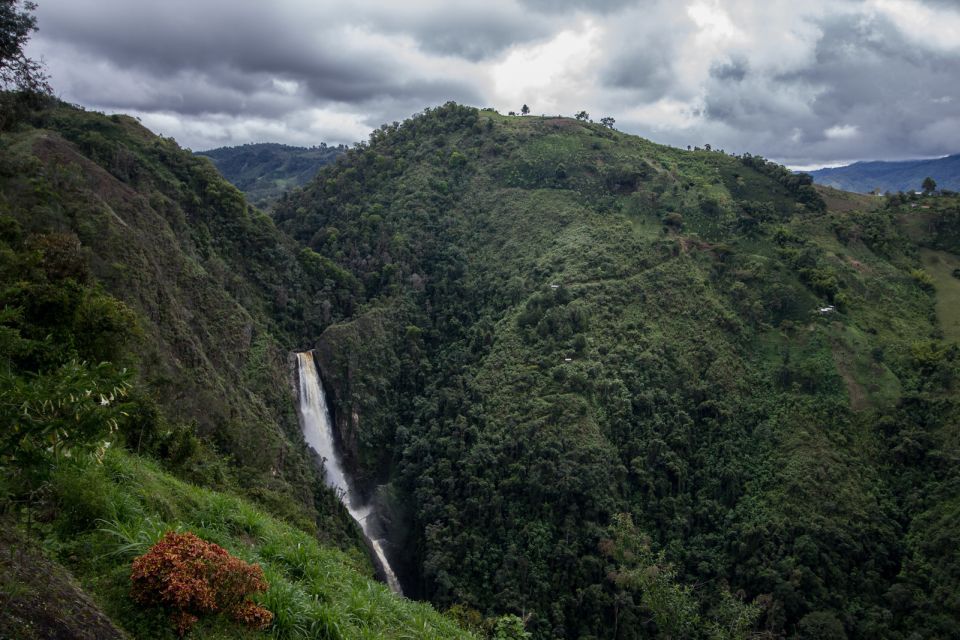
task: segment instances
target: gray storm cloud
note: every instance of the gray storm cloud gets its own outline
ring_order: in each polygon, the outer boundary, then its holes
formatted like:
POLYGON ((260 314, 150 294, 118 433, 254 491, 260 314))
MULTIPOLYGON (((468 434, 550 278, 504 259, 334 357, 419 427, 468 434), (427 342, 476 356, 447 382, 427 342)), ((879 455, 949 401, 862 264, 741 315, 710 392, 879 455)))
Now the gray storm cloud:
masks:
POLYGON ((134 112, 146 124, 192 148, 272 140, 295 144, 357 142, 375 127, 448 100, 509 110, 528 102, 535 112, 572 114, 580 110, 616 117, 619 128, 672 145, 696 144, 761 154, 792 165, 813 165, 855 160, 937 156, 960 151, 960 37, 960 8, 948 0, 809 0, 801 5, 783 0, 613 0, 606 2, 530 0, 488 0, 484 2, 359 0, 350 4, 297 0, 267 3, 227 0, 144 2, 124 0, 40 0, 39 27, 29 53, 46 61, 57 92, 65 99, 97 110, 134 112))

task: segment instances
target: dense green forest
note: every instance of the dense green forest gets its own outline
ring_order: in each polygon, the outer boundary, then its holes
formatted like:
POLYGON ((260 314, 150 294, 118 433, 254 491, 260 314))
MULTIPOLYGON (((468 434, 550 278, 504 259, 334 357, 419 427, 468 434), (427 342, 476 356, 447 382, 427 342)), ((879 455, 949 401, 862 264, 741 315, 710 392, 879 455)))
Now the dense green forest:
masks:
POLYGON ((517 612, 536 638, 640 638, 647 637, 950 638, 958 626, 958 512, 956 368, 957 231, 958 201, 953 198, 871 200, 813 188, 809 180, 757 157, 667 148, 604 127, 566 118, 514 117, 448 104, 400 124, 386 125, 277 206, 276 225, 345 272, 327 284, 352 283, 352 294, 331 302, 332 316, 346 319, 327 329, 317 345, 343 439, 359 475, 374 483, 389 480, 408 517, 404 532, 413 593, 461 611, 517 612))
POLYGON ((287 191, 304 185, 315 177, 320 168, 333 161, 346 150, 345 146, 328 146, 324 143, 311 148, 291 146, 273 143, 260 143, 213 149, 196 153, 210 158, 226 179, 242 191, 249 202, 260 208, 268 208, 287 191))
MULTIPOLYGON (((672 149, 577 119, 504 116, 451 103, 375 131, 303 187, 282 196, 272 217, 258 211, 205 160, 142 128, 135 120, 5 96, 8 116, 0 133, 0 306, 2 446, 3 549, 25 548, 28 555, 4 554, 2 632, 30 630, 53 601, 78 625, 84 620, 68 576, 53 590, 30 580, 40 566, 73 575, 108 621, 134 637, 175 636, 163 613, 135 605, 129 590, 130 562, 170 529, 190 531, 261 567, 271 587, 257 600, 273 614, 271 633, 277 637, 708 638, 950 638, 960 622, 960 498, 956 385, 960 308, 960 201, 948 196, 868 198, 820 188, 761 157, 672 149), (350 469, 367 489, 389 498, 391 547, 407 593, 443 611, 394 596, 376 582, 357 528, 322 482, 298 432, 291 351, 315 347, 350 469)), ((256 637, 213 616, 192 632, 199 637, 256 637)))

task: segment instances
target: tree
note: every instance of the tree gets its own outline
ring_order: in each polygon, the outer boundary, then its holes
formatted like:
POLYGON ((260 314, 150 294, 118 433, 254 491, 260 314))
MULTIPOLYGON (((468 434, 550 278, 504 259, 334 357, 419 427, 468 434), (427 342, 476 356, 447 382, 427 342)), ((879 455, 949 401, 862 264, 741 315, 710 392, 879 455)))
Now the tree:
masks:
POLYGON ((23 49, 32 32, 37 31, 37 19, 32 13, 36 8, 36 4, 30 1, 12 0, 0 0, 0 88, 7 89, 13 88, 32 93, 50 93, 51 90, 41 64, 29 58, 24 54, 23 49))
POLYGON ((110 363, 104 362, 94 366, 72 360, 48 372, 19 375, 7 372, 0 375, 0 420, 5 426, 0 437, 0 465, 10 463, 23 465, 29 462, 37 462, 50 453, 57 457, 72 455, 75 449, 90 448, 99 458, 103 453, 105 438, 110 438, 119 428, 126 416, 123 403, 131 385, 126 370, 117 371, 110 363))
POLYGON ((527 115, 530 113, 530 109, 527 104, 524 104, 521 109, 521 114, 523 115, 527 115))
POLYGON ((683 215, 677 212, 670 212, 662 220, 663 225, 680 231, 683 225, 683 215))
POLYGON ((615 118, 607 116, 600 119, 601 124, 609 128, 614 128, 615 118))
POLYGON ((614 514, 609 531, 613 536, 600 542, 600 549, 615 565, 607 575, 614 588, 625 596, 620 601, 624 603, 635 602, 654 622, 661 638, 687 638, 704 637, 729 640, 744 640, 751 636, 751 630, 761 611, 756 604, 746 604, 722 588, 719 594, 719 602, 707 619, 701 615, 701 605, 692 587, 681 584, 679 572, 667 562, 664 551, 657 553, 651 547, 649 539, 634 524, 629 514, 614 514))
POLYGON ((523 619, 518 616, 510 614, 501 617, 497 619, 494 625, 492 637, 493 640, 525 640, 530 638, 531 634, 526 632, 523 619))
POLYGON ((935 181, 932 177, 928 176, 923 180, 922 185, 922 189, 925 194, 930 194, 937 190, 937 185, 935 181))
POLYGON ((577 120, 584 121, 588 120, 590 116, 589 115, 585 110, 581 110, 581 111, 574 115, 577 120))

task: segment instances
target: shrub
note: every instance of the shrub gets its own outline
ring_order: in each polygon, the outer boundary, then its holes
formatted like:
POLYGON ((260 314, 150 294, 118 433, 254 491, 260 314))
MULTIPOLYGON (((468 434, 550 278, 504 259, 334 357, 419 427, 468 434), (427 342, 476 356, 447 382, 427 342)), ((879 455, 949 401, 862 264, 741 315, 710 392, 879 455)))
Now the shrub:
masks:
POLYGON ((531 634, 525 631, 525 625, 523 620, 518 616, 512 614, 499 617, 494 624, 492 635, 492 640, 525 640, 531 637, 531 634))
POLYGON ((10 460, 17 460, 21 466, 43 459, 49 451, 58 457, 70 457, 74 449, 93 449, 100 458, 111 440, 102 440, 110 437, 127 418, 122 403, 130 388, 129 375, 125 370, 117 371, 109 362, 93 366, 84 362, 70 361, 51 371, 23 376, 10 373, 0 373, 0 423, 5 427, 0 433, 0 464, 10 460))
POLYGON ((924 290, 930 292, 936 291, 933 279, 927 272, 922 269, 912 269, 910 273, 911 276, 918 285, 924 290))
POLYGON ((683 215, 677 212, 670 212, 661 220, 664 226, 679 230, 683 228, 683 215))
POLYGON ((268 586, 260 565, 251 565, 231 555, 220 546, 203 540, 191 533, 177 533, 170 530, 147 553, 133 560, 131 577, 133 598, 140 604, 163 607, 170 610, 170 620, 182 637, 199 620, 198 615, 224 613, 232 619, 253 628, 261 629, 269 625, 274 617, 271 612, 247 599, 250 594, 267 590, 268 586))

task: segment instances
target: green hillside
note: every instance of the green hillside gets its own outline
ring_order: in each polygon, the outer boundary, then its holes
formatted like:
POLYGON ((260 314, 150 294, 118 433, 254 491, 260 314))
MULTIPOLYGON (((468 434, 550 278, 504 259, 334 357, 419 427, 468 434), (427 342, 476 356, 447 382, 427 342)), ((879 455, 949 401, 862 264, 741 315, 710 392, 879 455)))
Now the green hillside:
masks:
MULTIPOLYGON (((0 589, 3 603, 0 638, 118 637, 117 627, 134 638, 176 637, 163 611, 136 605, 131 598, 130 562, 169 530, 190 531, 263 568, 270 587, 258 600, 274 615, 269 633, 280 638, 461 638, 470 635, 429 607, 398 598, 377 582, 358 528, 323 481, 305 447, 296 416, 290 354, 338 316, 328 305, 351 290, 350 277, 287 239, 208 163, 147 131, 131 118, 88 113, 59 104, 35 106, 22 102, 0 137, 0 436, 0 589)), ((256 637, 219 616, 202 620, 193 637, 256 637)))
MULTIPOLYGON (((3 195, 13 243, 45 255, 55 247, 57 259, 69 263, 56 273, 105 292, 122 302, 135 320, 129 355, 106 339, 103 354, 79 352, 80 358, 95 362, 122 356, 136 367, 151 404, 158 404, 158 416, 144 433, 142 445, 153 444, 168 426, 188 425, 224 458, 234 459, 229 475, 268 502, 287 505, 293 518, 301 507, 311 510, 316 479, 303 449, 288 374, 288 352, 322 327, 321 288, 307 275, 298 247, 277 231, 269 218, 249 207, 236 189, 224 181, 208 161, 181 150, 174 141, 156 137, 129 117, 100 115, 60 106, 34 112, 31 121, 4 135, 3 195)), ((39 340, 45 336, 35 325, 51 321, 44 306, 22 323, 39 340)), ((219 471, 184 459, 184 466, 204 480, 216 481, 219 471)), ((5 302, 13 308, 38 299, 28 289, 5 302)), ((66 317, 65 302, 59 302, 58 321, 66 317)), ((9 278, 24 277, 12 270, 9 278)))
POLYGON ((807 180, 757 158, 667 148, 596 125, 563 118, 507 117, 450 104, 396 126, 385 126, 277 208, 277 226, 353 275, 363 288, 350 321, 329 327, 317 344, 344 442, 364 477, 390 481, 408 524, 397 533, 418 555, 406 568, 418 576, 419 593, 438 604, 522 614, 536 638, 746 637, 747 632, 809 638, 950 637, 958 622, 957 555, 948 541, 957 534, 956 346, 937 312, 943 278, 925 272, 919 248, 943 244, 956 230, 957 200, 942 198, 930 213, 895 199, 878 211, 830 210, 807 180))
POLYGON ((287 191, 304 185, 313 178, 322 167, 332 162, 347 149, 343 146, 329 147, 325 144, 310 148, 289 146, 273 143, 260 143, 213 149, 196 153, 210 158, 225 178, 243 192, 251 203, 262 208, 269 208, 287 191))

